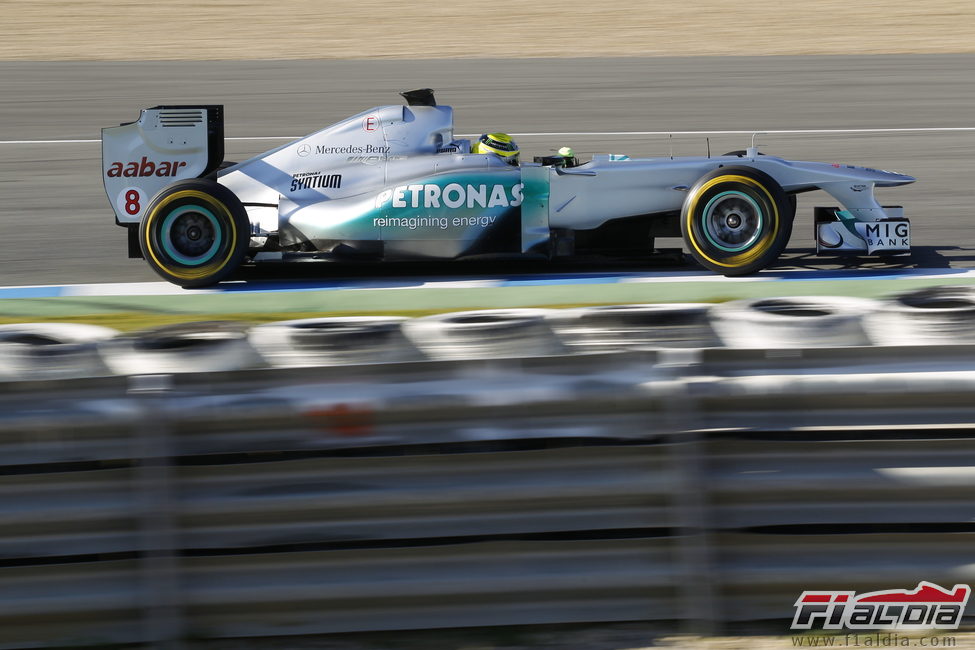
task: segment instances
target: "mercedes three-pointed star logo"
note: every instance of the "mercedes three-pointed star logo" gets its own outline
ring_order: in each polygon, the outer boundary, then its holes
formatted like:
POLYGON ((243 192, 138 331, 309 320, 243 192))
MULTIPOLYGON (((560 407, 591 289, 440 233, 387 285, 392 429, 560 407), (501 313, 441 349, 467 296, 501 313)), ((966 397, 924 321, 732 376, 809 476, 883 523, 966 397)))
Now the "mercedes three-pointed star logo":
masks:
POLYGON ((310 145, 306 144, 301 144, 297 149, 297 154, 302 157, 308 156, 311 150, 310 145))

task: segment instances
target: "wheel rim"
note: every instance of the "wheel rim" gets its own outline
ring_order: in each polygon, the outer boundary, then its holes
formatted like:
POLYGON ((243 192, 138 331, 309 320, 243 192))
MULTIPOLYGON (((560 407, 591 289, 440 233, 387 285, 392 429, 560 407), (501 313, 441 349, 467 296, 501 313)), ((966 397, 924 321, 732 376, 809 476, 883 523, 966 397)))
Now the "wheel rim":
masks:
POLYGON ((218 219, 210 210, 198 205, 184 205, 170 212, 160 226, 159 240, 164 250, 169 257, 178 263, 189 266, 194 266, 207 263, 216 255, 222 245, 222 232, 218 219))
POLYGON ((726 191, 713 196, 704 208, 702 220, 704 233, 711 245, 725 252, 739 252, 747 249, 758 241, 763 231, 764 219, 763 211, 753 198, 746 194, 736 191, 726 191))

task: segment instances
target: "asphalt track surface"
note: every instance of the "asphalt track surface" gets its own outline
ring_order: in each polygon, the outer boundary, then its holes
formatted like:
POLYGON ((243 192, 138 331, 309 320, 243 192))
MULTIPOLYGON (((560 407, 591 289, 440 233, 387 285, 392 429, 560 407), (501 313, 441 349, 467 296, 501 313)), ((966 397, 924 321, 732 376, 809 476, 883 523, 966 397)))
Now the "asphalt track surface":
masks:
MULTIPOLYGON (((386 61, 139 62, 103 63, 0 62, 0 286, 47 284, 158 281, 143 261, 126 259, 124 230, 115 226, 101 185, 98 143, 65 141, 98 139, 100 128, 135 119, 140 108, 157 104, 221 103, 226 105, 226 135, 230 138, 301 136, 372 106, 399 102, 398 90, 433 86, 440 102, 455 106, 456 132, 469 135, 492 130, 538 134, 518 138, 527 158, 571 144, 580 156, 617 152, 637 156, 702 155, 708 146, 704 135, 605 135, 610 133, 641 132, 975 128, 975 55, 888 56, 386 61)), ((920 178, 915 185, 877 191, 883 203, 904 205, 912 223, 915 254, 904 265, 910 268, 975 268, 975 228, 971 212, 975 173, 975 131, 923 131, 919 132, 782 134, 758 135, 762 150, 784 157, 854 164, 901 171, 920 178)), ((834 270, 859 265, 858 261, 814 257, 811 206, 834 204, 829 196, 813 193, 801 196, 792 242, 778 269, 834 270)), ((284 272, 284 279, 382 276, 382 268, 304 266, 284 272)), ((281 144, 285 140, 229 140, 226 159, 239 160, 281 144)), ((716 154, 748 146, 751 135, 710 135, 710 150, 716 154)), ((423 265, 417 273, 459 273, 453 265, 423 265)), ((649 265, 653 270, 694 271, 694 264, 649 265)), ((606 264, 628 272, 644 268, 642 261, 606 264)), ((602 268, 603 262, 589 260, 586 269, 602 268)), ((660 243, 677 247, 678 239, 660 243)))

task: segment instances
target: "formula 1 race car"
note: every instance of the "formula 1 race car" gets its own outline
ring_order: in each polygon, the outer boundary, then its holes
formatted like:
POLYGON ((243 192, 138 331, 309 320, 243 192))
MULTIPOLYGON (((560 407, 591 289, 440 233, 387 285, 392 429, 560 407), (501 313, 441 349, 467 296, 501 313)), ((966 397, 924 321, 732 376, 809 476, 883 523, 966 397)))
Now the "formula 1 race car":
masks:
POLYGON ((913 183, 911 176, 854 166, 785 160, 750 149, 720 156, 634 159, 624 155, 597 155, 584 164, 569 156, 542 157, 516 166, 492 153, 472 153, 471 141, 454 138, 452 108, 437 105, 429 88, 402 93, 408 104, 374 108, 241 163, 223 163, 223 106, 160 106, 143 110, 138 121, 102 130, 102 178, 118 224, 129 230, 129 256, 143 257, 160 276, 185 288, 217 284, 246 261, 449 259, 506 255, 553 258, 586 252, 623 255, 652 252, 655 237, 681 236, 693 257, 706 268, 728 276, 753 273, 776 261, 790 239, 798 193, 822 189, 843 206, 814 209, 817 252, 892 255, 910 253, 910 226, 901 207, 881 207, 873 189, 913 183))

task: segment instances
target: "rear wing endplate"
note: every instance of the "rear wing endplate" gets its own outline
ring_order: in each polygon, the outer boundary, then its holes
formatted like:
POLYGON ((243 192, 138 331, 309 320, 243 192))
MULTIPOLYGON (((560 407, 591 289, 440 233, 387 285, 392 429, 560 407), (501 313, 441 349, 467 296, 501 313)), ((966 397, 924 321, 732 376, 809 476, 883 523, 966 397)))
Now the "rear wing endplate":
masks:
POLYGON ((159 190, 179 179, 203 177, 218 169, 224 158, 223 105, 198 105, 194 106, 158 106, 142 110, 138 121, 102 129, 102 171, 104 187, 118 224, 139 224, 148 203, 159 190))

